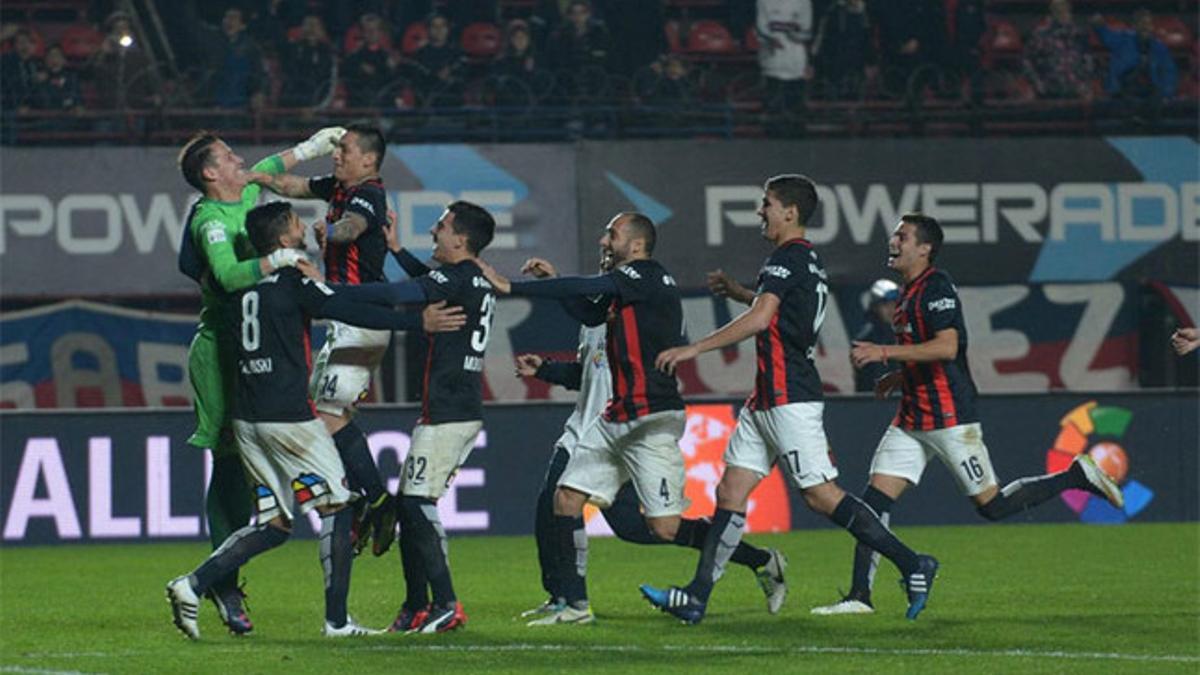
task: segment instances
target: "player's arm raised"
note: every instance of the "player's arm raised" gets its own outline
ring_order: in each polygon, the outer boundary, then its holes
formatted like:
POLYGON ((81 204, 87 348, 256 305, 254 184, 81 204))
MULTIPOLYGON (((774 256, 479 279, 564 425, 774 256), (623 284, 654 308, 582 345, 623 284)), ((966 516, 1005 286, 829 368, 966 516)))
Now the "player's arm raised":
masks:
POLYGON ((431 268, 418 259, 410 252, 402 247, 399 240, 397 220, 397 214, 390 208, 387 212, 387 224, 384 229, 387 246, 393 257, 409 277, 414 278, 430 273, 431 268))
POLYGON ((954 360, 957 356, 958 344, 958 334, 956 328, 947 328, 936 332, 933 338, 925 342, 907 345, 883 345, 862 341, 853 342, 851 357, 856 367, 876 362, 885 363, 889 361, 904 361, 922 363, 954 360))
POLYGON ((759 293, 750 308, 731 321, 695 343, 662 351, 656 358, 656 368, 673 374, 679 362, 693 359, 702 353, 732 345, 757 334, 768 328, 780 305, 780 298, 772 292, 759 293))

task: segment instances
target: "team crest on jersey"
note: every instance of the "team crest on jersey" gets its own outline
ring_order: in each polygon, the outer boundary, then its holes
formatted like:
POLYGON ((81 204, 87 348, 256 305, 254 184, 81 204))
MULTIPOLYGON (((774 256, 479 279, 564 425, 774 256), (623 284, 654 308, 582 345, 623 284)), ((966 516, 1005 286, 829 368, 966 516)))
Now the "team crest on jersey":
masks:
POLYGON ((927 306, 929 311, 940 311, 953 310, 956 306, 956 299, 947 297, 948 298, 942 298, 929 302, 927 306))
POLYGON ((437 270, 433 270, 428 273, 428 276, 436 282, 440 284, 444 284, 448 283, 449 279, 441 272, 437 270))
POLYGON ((308 502, 326 496, 331 492, 327 482, 322 478, 313 474, 306 474, 298 475, 292 482, 291 485, 297 502, 302 505, 308 502))
POLYGON ((223 226, 219 221, 214 220, 205 223, 201 229, 205 231, 206 240, 210 245, 227 241, 227 236, 223 226))

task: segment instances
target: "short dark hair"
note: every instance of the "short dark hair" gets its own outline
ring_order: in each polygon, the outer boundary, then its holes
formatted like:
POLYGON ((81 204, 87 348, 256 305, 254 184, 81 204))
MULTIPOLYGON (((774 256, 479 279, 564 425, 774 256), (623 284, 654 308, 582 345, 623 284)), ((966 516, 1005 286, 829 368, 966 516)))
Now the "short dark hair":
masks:
POLYGON ((930 244, 929 263, 933 263, 939 251, 944 238, 943 231, 938 221, 933 217, 917 212, 910 212, 901 216, 900 222, 913 224, 916 228, 916 236, 919 244, 930 244))
POLYGON ((274 201, 254 208, 246 214, 245 225, 251 243, 260 256, 265 256, 279 248, 279 239, 287 230, 290 223, 291 205, 285 201, 274 201))
POLYGON ((386 143, 382 131, 374 125, 356 122, 350 124, 345 127, 347 133, 355 133, 359 150, 365 153, 374 153, 376 157, 375 166, 376 172, 381 169, 386 153, 386 143))
POLYGON ((220 140, 214 133, 202 130, 196 133, 185 145, 180 152, 177 161, 183 176, 189 185, 203 193, 207 190, 202 172, 211 162, 213 146, 220 140))
POLYGON ((467 236, 467 247, 472 255, 478 255, 493 240, 495 228, 495 222, 491 214, 485 209, 470 202, 459 200, 448 205, 447 210, 454 214, 453 229, 457 234, 461 234, 467 236))
POLYGON ((807 226, 819 203, 815 184, 809 177, 799 174, 780 174, 770 178, 764 183, 763 190, 774 194, 784 207, 795 206, 798 212, 798 217, 801 225, 807 226))
POLYGON ((644 240, 646 255, 652 255, 656 244, 657 235, 655 226, 652 220, 647 216, 639 212, 624 212, 619 215, 628 226, 632 237, 644 240))

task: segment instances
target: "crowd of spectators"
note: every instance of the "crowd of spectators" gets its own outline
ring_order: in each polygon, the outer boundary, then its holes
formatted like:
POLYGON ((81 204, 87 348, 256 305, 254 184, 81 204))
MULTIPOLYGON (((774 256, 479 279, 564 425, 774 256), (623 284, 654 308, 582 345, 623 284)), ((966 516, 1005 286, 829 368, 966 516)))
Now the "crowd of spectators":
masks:
MULTIPOLYGON (((517 16, 496 0, 394 1, 253 0, 232 4, 185 2, 158 3, 176 68, 155 67, 128 16, 116 11, 103 24, 104 38, 89 59, 71 62, 57 44, 39 48, 27 27, 3 25, 4 52, 1 101, 5 111, 149 108, 166 104, 232 109, 328 107, 402 109, 427 105, 450 107, 479 102, 479 82, 488 82, 486 103, 548 105, 579 102, 617 90, 628 99, 662 105, 690 104, 703 94, 700 80, 730 63, 745 70, 757 63, 757 95, 766 113, 793 119, 802 116, 807 99, 849 100, 940 95, 977 101, 985 95, 987 72, 1003 66, 988 62, 986 0, 746 0, 715 10, 741 58, 714 58, 676 42, 689 23, 668 18, 665 2, 650 0, 536 0, 517 16), (190 85, 172 86, 169 75, 190 85)), ((1134 101, 1137 114, 1153 117, 1160 105, 1176 95, 1179 68, 1156 34, 1150 13, 1139 9, 1129 28, 1095 16, 1089 25, 1074 18, 1070 0, 1049 0, 1046 18, 1026 33, 1024 51, 1012 69, 1039 98, 1134 101)))

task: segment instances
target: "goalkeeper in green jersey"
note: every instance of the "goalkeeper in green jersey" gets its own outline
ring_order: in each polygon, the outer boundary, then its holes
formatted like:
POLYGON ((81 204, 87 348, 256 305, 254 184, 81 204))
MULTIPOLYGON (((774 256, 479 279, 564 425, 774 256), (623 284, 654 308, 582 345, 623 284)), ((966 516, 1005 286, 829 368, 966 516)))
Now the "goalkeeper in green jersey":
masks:
MULTIPOLYGON (((289 266, 303 267, 309 264, 302 251, 281 248, 260 259, 250 242, 244 224, 245 214, 257 204, 261 187, 249 183, 243 160, 215 135, 201 131, 182 148, 178 161, 182 176, 202 194, 187 216, 179 254, 179 270, 199 283, 203 297, 199 325, 189 349, 188 366, 197 425, 187 444, 200 449, 212 449, 213 467, 205 502, 209 533, 214 549, 237 529, 248 523, 252 511, 251 494, 233 438, 229 414, 236 378, 236 339, 233 329, 238 308, 231 305, 234 295, 277 269, 289 266)), ((252 171, 273 174, 284 173, 299 162, 331 154, 344 131, 339 126, 320 130, 303 143, 254 164, 252 171)), ((253 629, 244 607, 236 568, 208 592, 225 624, 233 634, 244 634, 253 629)))

